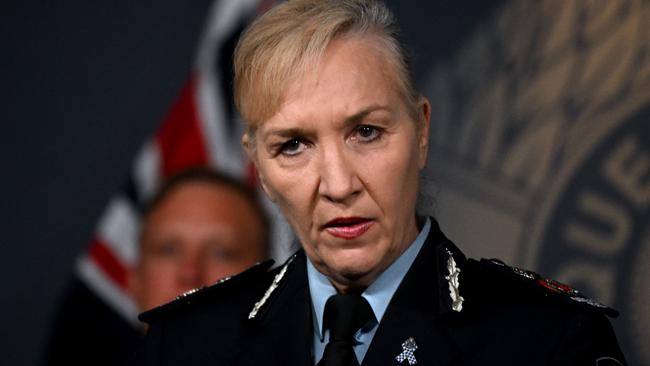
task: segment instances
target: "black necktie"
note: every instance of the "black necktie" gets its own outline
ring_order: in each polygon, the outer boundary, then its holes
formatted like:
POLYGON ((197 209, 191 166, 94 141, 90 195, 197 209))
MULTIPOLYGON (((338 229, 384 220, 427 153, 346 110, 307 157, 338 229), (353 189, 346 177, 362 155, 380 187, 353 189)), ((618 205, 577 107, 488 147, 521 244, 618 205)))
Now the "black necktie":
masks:
POLYGON ((337 294, 330 297, 326 303, 324 313, 324 325, 325 329, 329 329, 329 341, 325 348, 323 357, 317 366, 359 366, 353 348, 353 337, 356 332, 369 322, 374 319, 374 314, 367 300, 361 296, 356 294, 337 294))

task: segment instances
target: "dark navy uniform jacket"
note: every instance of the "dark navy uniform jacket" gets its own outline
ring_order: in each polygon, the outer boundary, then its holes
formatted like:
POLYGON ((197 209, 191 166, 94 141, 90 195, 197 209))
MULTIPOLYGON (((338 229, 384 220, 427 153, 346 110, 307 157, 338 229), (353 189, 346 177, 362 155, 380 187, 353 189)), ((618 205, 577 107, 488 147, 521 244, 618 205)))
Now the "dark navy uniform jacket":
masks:
MULTIPOLYGON (((393 297, 364 358, 362 365, 543 365, 626 365, 607 315, 616 317, 616 312, 555 281, 543 278, 532 272, 508 266, 496 260, 469 260, 444 236, 434 222, 426 242, 393 297), (448 266, 452 260, 460 270, 457 290, 463 299, 461 311, 453 310, 448 266), (411 337, 417 346, 408 358, 403 345, 411 337)), ((142 320, 150 324, 149 334, 137 360, 140 365, 314 365, 311 353, 313 330, 312 311, 308 285, 305 254, 301 250, 282 266, 269 272, 270 262, 260 264, 233 278, 184 296, 173 302, 140 315, 142 320)))

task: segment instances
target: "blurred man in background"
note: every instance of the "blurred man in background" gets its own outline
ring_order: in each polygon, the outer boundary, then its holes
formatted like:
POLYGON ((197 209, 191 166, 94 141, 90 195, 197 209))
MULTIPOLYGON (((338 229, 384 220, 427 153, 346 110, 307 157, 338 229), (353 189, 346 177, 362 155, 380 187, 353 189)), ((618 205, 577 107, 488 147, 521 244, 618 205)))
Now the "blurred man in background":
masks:
POLYGON ((145 311, 170 301, 180 294, 238 273, 266 257, 267 251, 268 223, 252 190, 236 181, 217 173, 205 170, 191 170, 170 179, 155 197, 144 212, 140 243, 140 254, 138 262, 131 275, 130 287, 140 310, 145 311))
MULTIPOLYGON (((257 199, 255 191, 243 183, 217 172, 203 168, 184 171, 168 179, 144 209, 140 233, 138 261, 129 274, 129 289, 139 311, 145 311, 170 301, 183 293, 238 273, 267 257, 269 230, 267 218, 257 199)), ((114 312, 94 295, 83 283, 76 280, 60 309, 50 338, 45 365, 81 364, 106 365, 124 364, 139 345, 144 330, 135 327, 135 318, 131 324, 114 312)))

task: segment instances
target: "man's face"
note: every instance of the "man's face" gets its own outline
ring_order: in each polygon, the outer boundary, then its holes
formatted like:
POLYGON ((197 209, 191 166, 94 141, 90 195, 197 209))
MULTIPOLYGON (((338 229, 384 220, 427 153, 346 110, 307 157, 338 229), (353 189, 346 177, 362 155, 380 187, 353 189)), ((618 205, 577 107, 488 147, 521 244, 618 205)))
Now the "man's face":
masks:
POLYGON ((132 275, 131 288, 141 310, 147 310, 173 300, 178 295, 193 288, 211 284, 221 278, 239 273, 264 258, 264 245, 265 239, 261 220, 250 202, 238 192, 224 185, 201 182, 188 182, 175 187, 145 219, 140 246, 140 260, 132 275))
POLYGON ((416 237, 415 210, 419 173, 426 159, 429 105, 424 99, 419 107, 421 131, 416 128, 418 122, 414 121, 398 91, 390 65, 374 39, 348 37, 333 40, 315 69, 309 69, 302 78, 290 84, 279 111, 256 129, 255 149, 249 150, 257 166, 263 186, 269 197, 277 203, 301 240, 304 250, 317 269, 329 278, 340 291, 365 288, 395 260, 416 237))

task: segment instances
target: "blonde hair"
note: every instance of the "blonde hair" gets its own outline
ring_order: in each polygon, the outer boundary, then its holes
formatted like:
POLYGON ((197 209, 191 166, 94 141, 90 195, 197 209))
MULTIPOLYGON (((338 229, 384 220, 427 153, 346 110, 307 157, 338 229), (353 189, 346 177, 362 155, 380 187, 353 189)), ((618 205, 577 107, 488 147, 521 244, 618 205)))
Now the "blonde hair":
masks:
POLYGON ((252 137, 255 128, 274 114, 279 107, 288 84, 300 76, 308 66, 318 60, 332 40, 343 35, 370 35, 376 37, 387 54, 387 59, 394 67, 396 85, 408 108, 415 117, 420 94, 415 90, 406 52, 399 39, 399 29, 395 18, 391 11, 381 2, 372 0, 290 0, 275 7, 260 17, 249 26, 240 39, 235 51, 234 60, 234 93, 235 103, 245 123, 245 132, 252 137))

